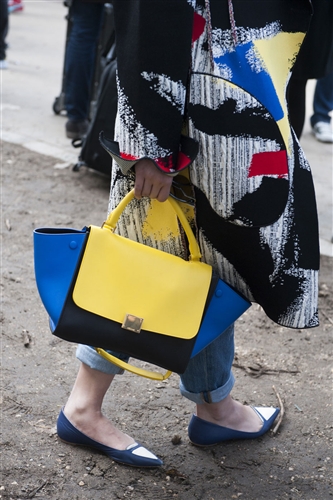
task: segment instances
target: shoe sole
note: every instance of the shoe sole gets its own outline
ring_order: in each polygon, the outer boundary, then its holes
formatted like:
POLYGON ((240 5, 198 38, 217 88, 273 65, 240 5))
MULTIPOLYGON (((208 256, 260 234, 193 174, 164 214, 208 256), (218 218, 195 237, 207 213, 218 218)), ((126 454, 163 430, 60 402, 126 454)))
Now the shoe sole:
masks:
MULTIPOLYGON (((189 440, 190 444, 196 447, 201 448, 207 448, 216 446, 218 444, 222 444, 218 442, 210 444, 200 444, 193 442, 189 437, 189 440)), ((227 441, 223 442, 226 443, 227 443, 227 441)))
POLYGON ((70 139, 82 139, 84 138, 86 134, 83 135, 72 132, 70 132, 66 131, 66 137, 70 139))

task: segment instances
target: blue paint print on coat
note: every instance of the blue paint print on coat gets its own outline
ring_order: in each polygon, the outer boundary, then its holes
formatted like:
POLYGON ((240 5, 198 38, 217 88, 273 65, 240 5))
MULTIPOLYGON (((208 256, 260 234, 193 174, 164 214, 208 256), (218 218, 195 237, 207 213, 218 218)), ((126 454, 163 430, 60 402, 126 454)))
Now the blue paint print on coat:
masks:
POLYGON ((252 41, 243 45, 237 46, 234 51, 219 57, 214 58, 214 62, 222 69, 224 75, 226 67, 229 75, 228 80, 253 95, 260 103, 264 105, 274 118, 277 121, 283 118, 284 113, 280 103, 272 80, 270 76, 263 66, 261 61, 256 54, 255 48, 252 41))

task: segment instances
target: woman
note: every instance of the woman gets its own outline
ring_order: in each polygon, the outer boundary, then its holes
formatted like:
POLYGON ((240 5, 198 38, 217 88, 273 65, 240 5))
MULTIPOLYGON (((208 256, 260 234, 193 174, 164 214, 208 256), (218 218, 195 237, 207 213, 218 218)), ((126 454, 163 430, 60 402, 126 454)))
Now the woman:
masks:
MULTIPOLYGON (((136 198, 123 215, 117 228, 120 234, 186 258, 186 246, 164 203, 170 192, 179 197, 190 182, 190 190, 184 198, 186 211, 196 229, 204 260, 213 266, 222 278, 252 300, 261 304, 268 316, 279 324, 295 328, 317 326, 318 233, 315 200, 310 169, 289 126, 285 97, 286 83, 309 22, 311 9, 307 0, 292 2, 285 0, 161 0, 157 2, 146 0, 114 0, 117 41, 118 75, 118 114, 116 128, 117 144, 105 140, 105 145, 116 161, 111 183, 110 211, 133 186, 136 198), (185 203, 194 200, 194 207, 185 203)), ((196 445, 210 445, 232 439, 245 439, 258 437, 268 431, 280 410, 273 408, 254 408, 237 403, 230 395, 234 382, 231 370, 234 352, 233 324, 214 342, 191 360, 180 382, 181 393, 197 405, 189 426, 189 438, 196 445)), ((58 436, 67 442, 89 445, 104 452, 116 461, 137 466, 159 466, 162 462, 105 418, 101 410, 103 399, 114 377, 120 370, 97 355, 92 348, 80 345, 76 354, 82 363, 71 395, 58 420, 58 436)))

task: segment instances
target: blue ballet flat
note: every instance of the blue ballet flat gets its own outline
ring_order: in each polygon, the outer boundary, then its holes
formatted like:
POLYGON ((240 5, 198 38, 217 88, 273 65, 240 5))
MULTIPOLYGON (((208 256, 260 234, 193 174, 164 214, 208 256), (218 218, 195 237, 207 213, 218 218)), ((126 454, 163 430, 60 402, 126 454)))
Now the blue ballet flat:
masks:
POLYGON ((102 444, 90 438, 76 428, 66 417, 62 408, 57 421, 57 432, 60 439, 67 443, 74 445, 88 446, 102 452, 115 461, 123 464, 135 467, 157 467, 163 465, 163 462, 152 453, 141 445, 137 443, 130 444, 125 450, 117 450, 102 444))
POLYGON ((192 417, 188 429, 188 433, 191 443, 198 446, 208 446, 231 440, 250 439, 254 439, 259 437, 266 433, 270 429, 280 410, 278 408, 268 407, 251 407, 258 415, 262 421, 262 428, 257 432, 245 432, 231 429, 214 424, 204 420, 194 415, 192 417))

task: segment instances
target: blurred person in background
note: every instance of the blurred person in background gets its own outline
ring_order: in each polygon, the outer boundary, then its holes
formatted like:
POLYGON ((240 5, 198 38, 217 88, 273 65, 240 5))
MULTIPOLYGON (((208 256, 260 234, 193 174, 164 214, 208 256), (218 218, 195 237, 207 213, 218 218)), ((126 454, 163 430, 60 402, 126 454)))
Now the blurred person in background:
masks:
MULTIPOLYGON (((302 46, 289 83, 287 93, 287 97, 289 112, 289 119, 298 139, 301 137, 305 120, 306 104, 306 84, 309 79, 314 79, 318 80, 332 73, 333 73, 333 0, 312 0, 313 11, 313 15, 308 33, 302 46)), ((318 92, 322 92, 321 83, 318 92)), ((332 102, 332 86, 331 88, 331 104, 332 102)), ((315 122, 311 119, 311 124, 315 122)))
POLYGON ((85 136, 89 125, 89 116, 90 92, 95 64, 96 50, 102 24, 104 0, 73 0, 70 6, 70 13, 73 24, 67 44, 65 58, 65 77, 66 81, 65 98, 65 107, 67 112, 68 120, 65 126, 66 132, 66 136, 71 139, 79 139, 85 136))
POLYGON ((8 69, 8 64, 6 58, 6 53, 8 46, 6 39, 8 34, 9 26, 9 13, 19 12, 23 10, 23 5, 22 0, 0 0, 0 69, 8 69))
POLYGON ((8 25, 9 27, 8 18, 8 0, 0 0, 0 69, 7 69, 8 65, 6 59, 6 52, 7 46, 6 39, 8 32, 8 25))
POLYGON ((311 128, 314 135, 318 141, 326 143, 333 143, 333 132, 330 113, 333 111, 333 73, 331 73, 317 80, 313 102, 313 113, 310 119, 311 128))

